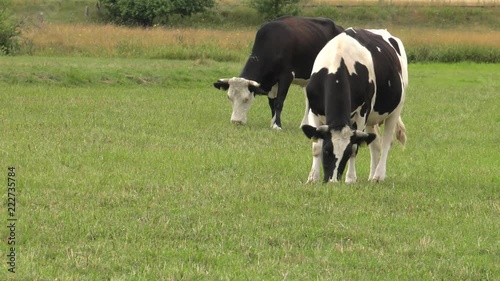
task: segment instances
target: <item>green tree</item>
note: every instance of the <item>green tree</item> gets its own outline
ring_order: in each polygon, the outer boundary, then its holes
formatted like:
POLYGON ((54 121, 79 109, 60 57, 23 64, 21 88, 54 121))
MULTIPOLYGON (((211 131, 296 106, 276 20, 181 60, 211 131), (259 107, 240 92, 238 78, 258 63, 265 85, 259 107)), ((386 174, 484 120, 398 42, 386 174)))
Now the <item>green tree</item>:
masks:
POLYGON ((196 13, 205 11, 205 10, 214 6, 216 0, 145 0, 141 1, 133 0, 100 0, 102 7, 105 8, 107 20, 120 24, 150 26, 155 22, 167 22, 169 17, 170 16, 176 14, 183 16, 190 16, 196 13))
POLYGON ((249 0, 250 6, 255 9, 260 13, 268 20, 274 19, 275 18, 286 15, 298 15, 300 11, 300 7, 299 6, 300 0, 249 0))
POLYGON ((6 4, 6 6, 0 8, 0 54, 10 54, 14 52, 19 47, 18 42, 19 37, 20 33, 21 21, 8 9, 6 4))
POLYGON ((191 15, 196 13, 205 11, 208 8, 212 8, 215 4, 215 0, 171 0, 172 6, 172 10, 173 14, 179 14, 183 16, 191 16, 191 15))

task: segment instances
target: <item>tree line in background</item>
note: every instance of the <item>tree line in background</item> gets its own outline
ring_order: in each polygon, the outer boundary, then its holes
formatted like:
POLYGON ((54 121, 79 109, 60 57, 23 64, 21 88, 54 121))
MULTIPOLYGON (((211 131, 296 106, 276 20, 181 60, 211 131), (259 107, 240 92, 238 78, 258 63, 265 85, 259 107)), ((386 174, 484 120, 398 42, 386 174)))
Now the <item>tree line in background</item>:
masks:
POLYGON ((100 0, 101 5, 104 9, 106 20, 115 23, 129 25, 152 26, 155 22, 162 23, 168 22, 169 17, 175 14, 178 14, 182 16, 190 16, 195 13, 202 12, 214 6, 216 0, 192 0, 188 1, 180 0, 152 0, 146 1, 124 0, 100 0))
MULTIPOLYGON (((157 23, 164 24, 169 22, 170 17, 177 15, 184 17, 203 12, 215 6, 216 0, 150 0, 146 1, 126 0, 100 0, 100 4, 104 9, 106 21, 121 24, 128 25, 151 26, 157 23)), ((299 4, 300 0, 247 0, 248 5, 255 9, 267 19, 270 19, 285 15, 297 15, 299 12, 299 4)))

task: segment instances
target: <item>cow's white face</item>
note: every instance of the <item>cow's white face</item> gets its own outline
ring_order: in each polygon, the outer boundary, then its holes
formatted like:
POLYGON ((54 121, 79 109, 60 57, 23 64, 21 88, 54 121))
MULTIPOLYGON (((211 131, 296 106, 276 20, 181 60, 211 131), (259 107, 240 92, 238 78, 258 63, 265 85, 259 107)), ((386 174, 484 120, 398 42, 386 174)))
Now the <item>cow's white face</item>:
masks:
MULTIPOLYGON (((356 131, 351 130, 347 125, 346 127, 339 131, 334 130, 330 130, 330 141, 333 151, 324 151, 323 159, 328 158, 332 163, 324 163, 324 166, 330 166, 334 169, 327 172, 332 175, 330 180, 335 182, 339 181, 345 169, 347 161, 352 155, 356 153, 357 145, 353 145, 352 141, 352 137, 356 131), (329 153, 334 155, 325 155, 329 153)), ((329 143, 326 140, 325 143, 329 143)))
POLYGON ((255 97, 253 93, 249 89, 249 80, 242 78, 235 77, 228 80, 229 86, 227 96, 232 105, 232 109, 231 122, 238 124, 246 124, 248 112, 255 97))
POLYGON ((247 120, 247 115, 256 94, 268 94, 259 88, 260 84, 254 81, 239 77, 234 77, 230 79, 220 79, 213 85, 217 88, 227 90, 227 96, 232 105, 232 109, 231 122, 238 124, 246 124, 247 120))
POLYGON ((376 135, 354 130, 351 130, 349 126, 346 126, 340 130, 332 130, 326 124, 317 128, 307 125, 301 127, 308 138, 319 138, 323 139, 322 156, 322 161, 324 173, 324 182, 330 181, 339 182, 345 169, 347 162, 351 156, 357 154, 357 147, 362 143, 370 143, 375 139, 376 135))

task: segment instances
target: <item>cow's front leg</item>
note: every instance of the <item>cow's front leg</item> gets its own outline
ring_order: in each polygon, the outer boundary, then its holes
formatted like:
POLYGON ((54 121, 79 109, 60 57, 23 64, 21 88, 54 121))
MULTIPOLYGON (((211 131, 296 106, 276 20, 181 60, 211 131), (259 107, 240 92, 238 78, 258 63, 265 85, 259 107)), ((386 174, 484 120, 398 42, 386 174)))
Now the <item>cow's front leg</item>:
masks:
POLYGON ((321 158, 321 156, 323 140, 319 139, 315 139, 317 140, 313 140, 312 147, 312 154, 313 158, 311 170, 308 177, 307 183, 313 183, 319 180, 320 176, 321 158))
POLYGON ((376 182, 380 182, 385 180, 386 174, 386 164, 390 148, 393 140, 393 136, 395 131, 396 125, 399 119, 400 114, 400 110, 397 110, 390 116, 385 120, 383 136, 382 137, 382 149, 379 162, 375 170, 375 172, 370 181, 376 182))
POLYGON ((345 182, 349 184, 352 183, 356 183, 357 179, 356 171, 355 162, 357 151, 357 145, 352 149, 355 150, 355 151, 351 157, 349 159, 347 172, 345 182))
POLYGON ((268 94, 268 98, 269 104, 271 111, 271 118, 272 116, 271 124, 271 128, 273 128, 273 125, 275 121, 275 102, 277 95, 278 88, 278 84, 275 84, 271 89, 268 94))
POLYGON ((281 116, 282 108, 283 110, 284 101, 286 98, 289 88, 293 80, 293 76, 290 72, 289 74, 285 74, 281 76, 278 82, 278 88, 276 100, 274 101, 275 113, 271 127, 274 129, 282 130, 281 116))

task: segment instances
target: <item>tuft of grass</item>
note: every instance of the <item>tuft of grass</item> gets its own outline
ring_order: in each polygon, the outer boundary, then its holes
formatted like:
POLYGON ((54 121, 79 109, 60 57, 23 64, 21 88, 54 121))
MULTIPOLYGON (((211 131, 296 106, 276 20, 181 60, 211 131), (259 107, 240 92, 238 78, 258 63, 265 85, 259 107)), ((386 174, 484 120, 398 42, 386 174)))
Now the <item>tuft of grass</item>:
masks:
MULTIPOLYGON (((366 148, 360 150, 357 162, 359 183, 355 184, 304 185, 311 162, 311 143, 298 128, 303 113, 304 99, 299 87, 291 87, 283 113, 284 131, 269 130, 269 110, 266 98, 257 98, 250 111, 248 126, 233 126, 229 121, 231 109, 224 92, 213 89, 211 82, 238 73, 242 63, 229 62, 126 59, 7 57, 0 60, 0 77, 22 77, 32 82, 1 80, 0 167, 17 166, 17 274, 7 276, 6 263, 2 265, 1 280, 104 280, 285 279, 298 280, 424 280, 428 279, 455 280, 477 279, 492 280, 499 276, 498 259, 499 168, 498 127, 497 101, 500 85, 499 64, 410 64, 410 84, 403 115, 409 138, 404 151, 395 143, 388 160, 388 177, 383 184, 368 183, 369 154, 366 148), (49 79, 39 79, 40 73, 68 82, 54 83, 49 79), (148 84, 127 80, 129 76, 152 82, 148 84), (98 80, 106 76, 110 81, 98 80)), ((0 235, 8 237, 7 228, 1 228, 0 235)), ((2 193, 2 202, 6 202, 6 193, 2 193)))

